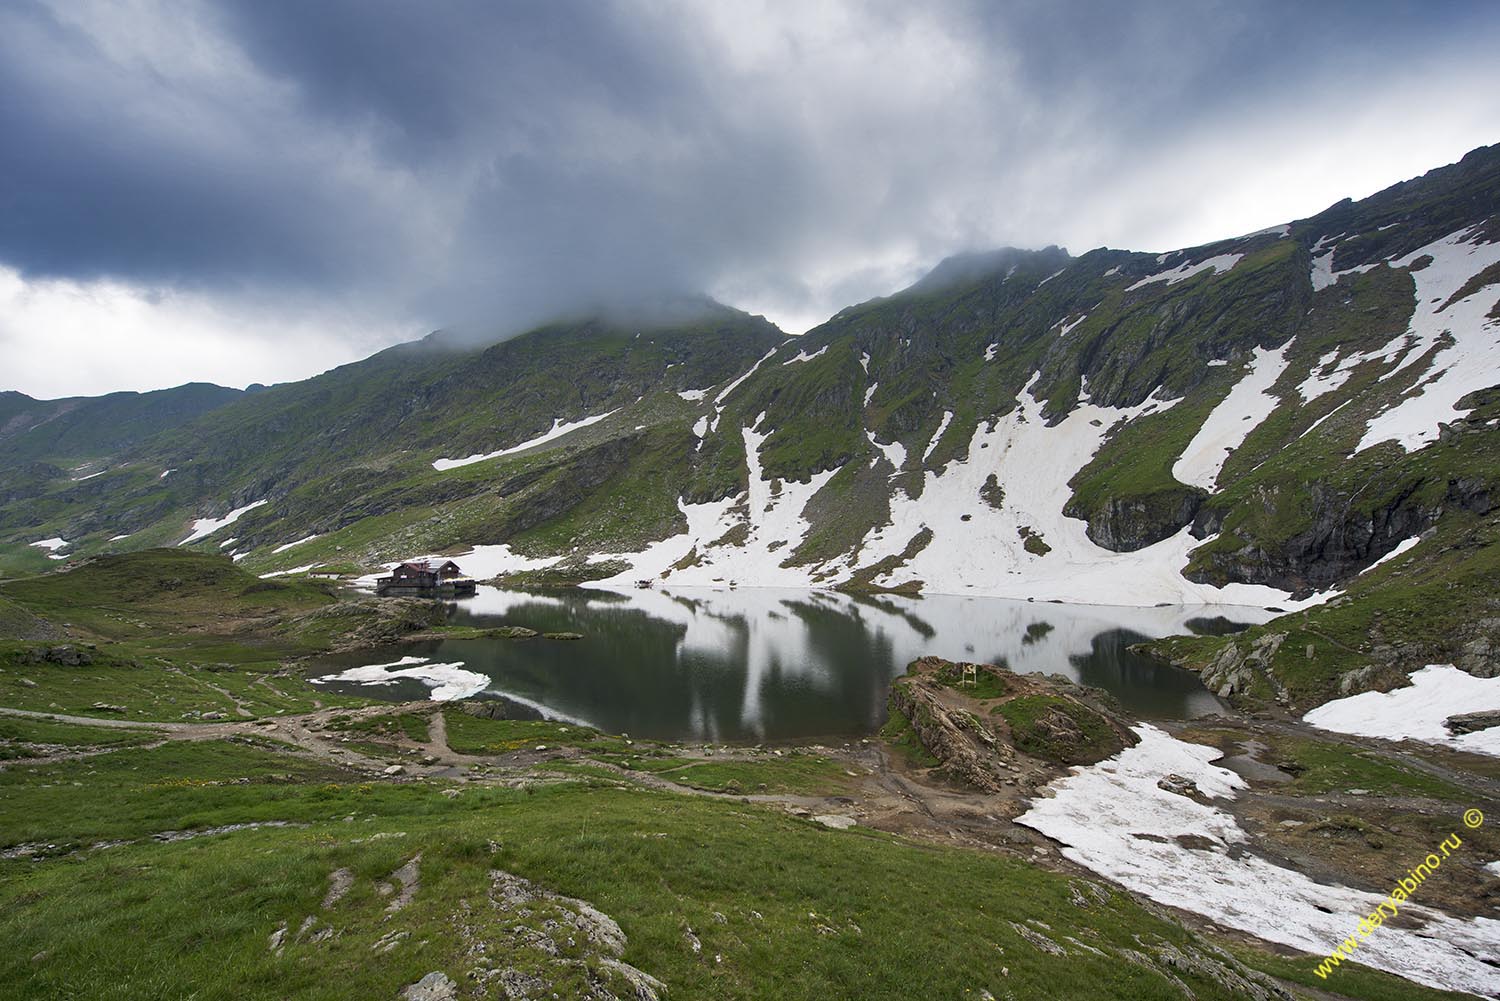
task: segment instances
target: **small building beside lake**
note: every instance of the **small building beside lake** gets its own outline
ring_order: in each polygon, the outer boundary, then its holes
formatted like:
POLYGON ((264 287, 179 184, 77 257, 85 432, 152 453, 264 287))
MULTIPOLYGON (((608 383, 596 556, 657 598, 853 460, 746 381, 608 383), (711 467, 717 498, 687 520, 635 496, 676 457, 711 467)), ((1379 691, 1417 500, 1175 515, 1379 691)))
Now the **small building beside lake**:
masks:
POLYGON ((471 596, 476 593, 476 583, 465 575, 460 567, 451 559, 436 565, 425 559, 404 562, 393 568, 391 574, 377 579, 375 589, 377 596, 404 596, 446 599, 471 596))

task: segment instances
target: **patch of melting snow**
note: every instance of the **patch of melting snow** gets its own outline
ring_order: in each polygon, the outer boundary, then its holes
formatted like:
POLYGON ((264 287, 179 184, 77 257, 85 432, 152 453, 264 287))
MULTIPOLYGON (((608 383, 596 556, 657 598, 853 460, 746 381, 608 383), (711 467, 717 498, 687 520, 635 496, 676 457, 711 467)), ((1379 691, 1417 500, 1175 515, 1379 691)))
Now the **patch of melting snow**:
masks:
POLYGON ((862 352, 859 360, 863 370, 867 375, 869 370, 869 365, 871 358, 867 352, 862 352))
POLYGON ((716 396, 714 402, 716 407, 721 407, 725 399, 737 388, 753 375, 763 363, 775 355, 780 346, 771 349, 753 364, 750 369, 734 380, 716 396))
POLYGON ((490 677, 471 671, 463 670, 464 662, 432 663, 429 658, 409 656, 394 662, 355 667, 336 674, 308 680, 316 685, 336 681, 352 682, 364 685, 390 685, 401 679, 410 679, 418 681, 433 689, 429 697, 435 701, 448 701, 466 698, 484 691, 490 684, 490 677))
POLYGON ((177 470, 170 468, 165 470, 159 475, 159 479, 163 479, 177 470))
POLYGON ((435 470, 444 471, 525 451, 542 446, 573 432, 600 422, 618 412, 618 408, 601 414, 582 418, 571 422, 564 422, 562 418, 555 418, 550 430, 532 439, 506 449, 455 459, 440 458, 430 463, 435 470))
POLYGON ((937 446, 950 425, 954 415, 952 411, 945 411, 939 425, 922 456, 923 463, 925 463, 937 446))
POLYGON ((1416 305, 1407 331, 1387 348, 1387 354, 1410 345, 1401 363, 1381 377, 1384 382, 1434 351, 1431 367, 1404 399, 1371 421, 1355 452, 1392 439, 1409 453, 1438 440, 1439 423, 1449 423, 1469 413, 1458 408, 1458 401, 1468 394, 1500 382, 1500 325, 1486 316, 1500 299, 1496 286, 1487 286, 1448 306, 1449 300, 1470 278, 1500 261, 1500 243, 1467 242, 1471 231, 1461 230, 1390 262, 1393 267, 1405 268, 1422 256, 1432 256, 1432 264, 1411 274, 1416 284, 1416 305))
POLYGON ((1066 267, 1049 275, 1040 282, 1037 287, 1038 289, 1063 273, 1067 270, 1066 267))
POLYGON ((875 382, 869 385, 865 391, 863 405, 868 407, 873 396, 878 389, 879 383, 875 382))
POLYGON ((992 343, 986 347, 984 355, 984 361, 992 361, 996 356, 998 349, 998 343, 992 343))
POLYGON ((690 402, 698 402, 703 400, 709 391, 709 389, 691 389, 678 391, 677 394, 680 398, 690 402))
POLYGON ((1063 321, 1059 321, 1061 328, 1059 332, 1059 337, 1065 337, 1069 332, 1087 319, 1089 314, 1084 313, 1068 323, 1065 317, 1063 321))
MULTIPOLYGON (((873 431, 866 431, 867 440, 886 458, 898 473, 905 464, 906 456, 906 448, 899 442, 894 442, 887 444, 883 444, 878 441, 873 431)), ((878 462, 878 458, 871 463, 878 462)))
POLYGON ((29 544, 32 547, 42 548, 47 550, 55 558, 61 559, 62 557, 57 555, 57 551, 70 545, 70 543, 59 537, 56 537, 37 541, 29 544))
POLYGON ((268 500, 262 499, 231 511, 223 517, 218 519, 208 518, 198 519, 193 522, 191 534, 178 543, 179 546, 191 543, 206 537, 236 521, 247 512, 267 504, 268 500))
POLYGON ((312 569, 318 564, 314 563, 288 569, 259 574, 260 579, 268 579, 283 576, 295 575, 305 573, 312 569))
POLYGON ((111 470, 105 469, 94 473, 79 477, 75 477, 71 480, 74 482, 82 482, 102 475, 111 470))
POLYGON ((1394 740, 1411 739, 1500 757, 1500 726, 1461 735, 1452 734, 1443 724, 1449 717, 1472 712, 1500 710, 1500 678, 1478 678, 1450 665, 1430 665, 1410 675, 1410 685, 1383 693, 1367 692, 1328 702, 1304 715, 1304 722, 1329 731, 1394 740))
POLYGON ((1308 377, 1296 387, 1304 402, 1310 402, 1341 387, 1350 377, 1355 366, 1368 359, 1361 352, 1347 356, 1343 364, 1337 364, 1339 349, 1335 348, 1322 356, 1312 367, 1308 377))
POLYGON ((111 537, 108 541, 112 542, 116 541, 120 541, 128 538, 134 533, 126 533, 111 537))
POLYGON ((801 351, 793 357, 782 362, 783 366, 810 361, 826 353, 828 346, 826 345, 811 353, 805 351, 801 351))
MULTIPOLYGON (((1071 770, 1072 774, 1047 786, 1051 798, 1039 798, 1015 821, 1060 842, 1064 857, 1159 903, 1187 910, 1229 927, 1321 957, 1345 940, 1363 917, 1374 911, 1385 897, 1336 884, 1318 883, 1296 870, 1279 866, 1245 850, 1251 841, 1232 815, 1219 807, 1162 789, 1157 783, 1170 774, 1190 780, 1206 797, 1230 799, 1246 784, 1237 774, 1212 763, 1223 755, 1217 749, 1181 741, 1146 723, 1134 728, 1141 742, 1104 762, 1071 770)), ((1500 969, 1484 961, 1500 948, 1500 921, 1486 918, 1460 919, 1407 902, 1400 910, 1423 924, 1416 931, 1387 924, 1361 944, 1353 960, 1438 988, 1491 995, 1500 990, 1500 969)))
POLYGON ((1204 422, 1172 469, 1173 477, 1182 483, 1213 491, 1222 468, 1230 453, 1242 444, 1248 435, 1268 417, 1281 402, 1269 391, 1288 365, 1287 352, 1293 343, 1289 341, 1277 349, 1255 348, 1248 373, 1235 385, 1204 422))
MULTIPOLYGON (((1143 278, 1128 287, 1127 292, 1134 291, 1153 283, 1164 281, 1170 286, 1186 280, 1206 271, 1211 271, 1216 274, 1230 271, 1243 257, 1243 254, 1231 253, 1216 256, 1196 263, 1185 262, 1178 267, 1143 278)), ((1158 260, 1159 265, 1166 257, 1171 255, 1162 255, 1158 260)))
POLYGON ((319 534, 313 534, 293 542, 285 544, 272 550, 273 555, 281 553, 321 537, 319 534))

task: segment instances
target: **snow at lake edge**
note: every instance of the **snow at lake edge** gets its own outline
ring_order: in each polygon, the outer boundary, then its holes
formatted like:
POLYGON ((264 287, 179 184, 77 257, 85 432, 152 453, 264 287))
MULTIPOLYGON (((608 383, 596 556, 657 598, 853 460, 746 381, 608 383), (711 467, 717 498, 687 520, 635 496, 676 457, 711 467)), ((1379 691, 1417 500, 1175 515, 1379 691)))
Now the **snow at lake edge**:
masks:
MULTIPOLYGON (((1321 957, 1351 934, 1360 919, 1378 907, 1382 896, 1335 884, 1325 884, 1242 850, 1250 840, 1230 813, 1158 787, 1158 781, 1170 773, 1189 779, 1209 798, 1232 798, 1246 783, 1239 775, 1211 763, 1222 756, 1216 748, 1179 741, 1147 723, 1134 727, 1141 743, 1095 765, 1075 768, 1069 776, 1051 783, 1016 822, 1061 843, 1064 857, 1157 902, 1197 913, 1224 925, 1321 957), (1207 847, 1187 848, 1177 838, 1203 839, 1207 847)), ((1419 932, 1387 925, 1360 946, 1357 961, 1433 987, 1490 995, 1500 991, 1500 970, 1484 961, 1500 949, 1500 922, 1489 918, 1461 919, 1408 903, 1401 911, 1424 922, 1419 932)))
POLYGON ((1459 735, 1450 734, 1443 722, 1451 716, 1480 711, 1500 711, 1500 678, 1479 678, 1450 665, 1430 665, 1410 675, 1408 685, 1384 693, 1371 691, 1331 701, 1305 714, 1302 721, 1325 730, 1392 740, 1411 739, 1500 757, 1500 727, 1459 735))
POLYGON ((368 665, 352 668, 339 673, 309 680, 314 684, 323 684, 334 681, 345 681, 368 685, 391 684, 400 679, 413 679, 431 688, 431 699, 435 701, 449 701, 467 698, 485 691, 491 681, 487 676, 471 671, 463 670, 463 662, 433 663, 426 657, 408 656, 394 662, 368 665))

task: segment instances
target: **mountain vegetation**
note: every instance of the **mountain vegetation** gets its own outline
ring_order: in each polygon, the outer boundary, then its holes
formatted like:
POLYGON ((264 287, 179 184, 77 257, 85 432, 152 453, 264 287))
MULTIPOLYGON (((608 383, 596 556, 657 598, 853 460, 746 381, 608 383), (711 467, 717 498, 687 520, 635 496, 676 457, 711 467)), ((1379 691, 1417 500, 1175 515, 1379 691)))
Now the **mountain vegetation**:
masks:
POLYGON ((102 553, 178 544, 230 553, 249 571, 272 574, 324 563, 369 571, 398 558, 492 546, 483 575, 553 580, 664 578, 691 584, 766 583, 943 591, 1117 603, 1222 601, 1295 611, 1247 635, 1167 642, 1159 652, 1200 669, 1213 663, 1232 697, 1310 704, 1399 675, 1435 657, 1475 668, 1500 641, 1494 508, 1500 495, 1500 360, 1492 349, 1500 307, 1500 147, 1485 148, 1425 176, 1268 231, 1168 253, 1009 249, 948 259, 904 292, 849 307, 801 337, 789 338, 767 321, 706 301, 666 322, 601 317, 561 321, 496 345, 470 349, 438 334, 298 383, 242 394, 209 386, 42 404, 14 393, 0 397, 0 570, 18 575, 102 553), (1250 644, 1274 635, 1277 652, 1250 658, 1250 644))

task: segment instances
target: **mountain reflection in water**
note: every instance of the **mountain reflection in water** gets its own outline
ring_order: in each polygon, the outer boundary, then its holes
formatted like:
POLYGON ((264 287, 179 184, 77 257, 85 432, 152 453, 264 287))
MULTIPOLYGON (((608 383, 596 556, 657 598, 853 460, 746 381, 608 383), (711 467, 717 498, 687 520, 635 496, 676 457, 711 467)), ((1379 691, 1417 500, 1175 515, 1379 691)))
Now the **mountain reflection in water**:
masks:
MULTIPOLYGON (((570 590, 536 593, 481 587, 477 597, 452 605, 451 623, 484 627, 519 624, 543 632, 581 632, 583 640, 450 640, 400 645, 399 654, 455 663, 492 680, 486 694, 540 711, 543 716, 584 722, 607 731, 654 739, 725 741, 799 740, 868 735, 884 723, 888 683, 920 655, 1002 664, 1017 672, 1056 674, 1111 692, 1132 715, 1153 718, 1186 718, 1218 710, 1221 704, 1192 674, 1131 653, 1126 646, 1146 638, 1184 632, 1206 620, 1264 621, 1266 611, 1215 606, 1136 608, 1038 603, 980 597, 868 595, 777 589, 570 590)), ((383 698, 416 699, 429 693, 419 681, 403 679, 375 686, 329 681, 327 688, 383 698)), ((325 659, 328 672, 395 659, 389 648, 325 659)))

